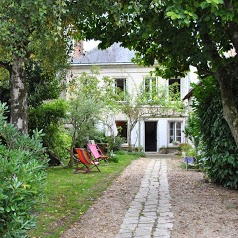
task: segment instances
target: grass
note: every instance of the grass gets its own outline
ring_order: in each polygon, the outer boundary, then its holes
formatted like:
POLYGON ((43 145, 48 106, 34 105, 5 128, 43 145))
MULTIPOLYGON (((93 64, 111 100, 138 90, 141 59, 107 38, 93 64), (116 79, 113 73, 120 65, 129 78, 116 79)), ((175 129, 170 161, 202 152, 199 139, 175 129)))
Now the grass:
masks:
POLYGON ((138 158, 137 154, 119 154, 115 156, 118 160, 118 163, 111 162, 108 164, 101 162, 100 167, 101 172, 92 172, 85 174, 79 173, 73 175, 74 169, 59 167, 52 167, 47 169, 47 186, 46 186, 44 203, 41 203, 37 209, 36 217, 37 219, 37 227, 29 232, 29 236, 33 238, 58 238, 66 228, 67 229, 74 221, 79 219, 81 215, 85 213, 94 200, 98 198, 102 193, 123 170, 134 160, 138 158))

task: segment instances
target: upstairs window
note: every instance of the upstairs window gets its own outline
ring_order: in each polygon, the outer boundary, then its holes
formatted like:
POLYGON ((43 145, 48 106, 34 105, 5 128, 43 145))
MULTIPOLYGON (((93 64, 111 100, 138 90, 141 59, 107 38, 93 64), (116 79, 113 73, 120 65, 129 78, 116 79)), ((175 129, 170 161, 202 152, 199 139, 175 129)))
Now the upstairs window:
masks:
POLYGON ((124 78, 116 78, 115 81, 115 92, 120 98, 120 100, 123 100, 125 96, 126 90, 126 79, 124 78))
POLYGON ((156 77, 146 77, 144 80, 144 86, 145 96, 147 101, 153 101, 157 95, 158 94, 157 89, 157 82, 156 77))
POLYGON ((180 88, 180 79, 169 79, 169 97, 170 101, 176 101, 180 100, 181 95, 180 88))

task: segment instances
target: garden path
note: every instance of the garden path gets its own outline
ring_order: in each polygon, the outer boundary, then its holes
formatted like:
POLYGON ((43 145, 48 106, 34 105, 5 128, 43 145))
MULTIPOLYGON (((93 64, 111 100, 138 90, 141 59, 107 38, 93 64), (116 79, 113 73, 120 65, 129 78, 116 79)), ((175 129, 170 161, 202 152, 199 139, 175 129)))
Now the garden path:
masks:
POLYGON ((157 156, 152 158, 142 158, 132 162, 120 176, 114 181, 112 185, 90 208, 69 230, 62 234, 61 238, 151 238, 161 237, 166 238, 238 238, 238 191, 230 190, 207 182, 203 178, 203 173, 192 170, 187 171, 181 168, 182 159, 174 158, 173 157, 165 159, 157 156))

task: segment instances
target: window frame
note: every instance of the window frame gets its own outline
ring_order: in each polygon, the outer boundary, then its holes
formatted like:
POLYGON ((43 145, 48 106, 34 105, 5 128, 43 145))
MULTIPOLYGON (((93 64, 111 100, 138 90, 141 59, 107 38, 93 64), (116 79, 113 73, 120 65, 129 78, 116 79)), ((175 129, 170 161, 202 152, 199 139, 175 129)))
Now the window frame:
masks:
POLYGON ((168 121, 168 143, 171 147, 171 145, 175 146, 179 144, 180 143, 182 143, 182 129, 183 121, 177 120, 172 120, 168 121), (180 127, 178 128, 177 126, 179 122, 180 127), (171 125, 173 122, 173 127, 171 127, 171 125), (171 132, 171 128, 172 130, 172 135, 171 132), (178 132, 179 129, 179 134, 178 132), (179 138, 181 139, 178 139, 179 138))
POLYGON ((174 84, 178 83, 178 87, 177 89, 175 88, 173 89, 174 93, 173 91, 174 94, 179 93, 179 98, 181 101, 181 78, 170 78, 168 81, 169 97, 169 99, 170 101, 174 101, 171 96, 170 93, 170 87, 174 84), (178 91, 178 92, 175 91, 179 90, 178 91))
POLYGON ((158 79, 157 77, 149 76, 145 76, 143 79, 143 84, 145 95, 147 101, 153 101, 154 93, 157 94, 158 94, 158 79), (149 80, 149 84, 148 91, 146 89, 146 85, 147 87, 146 82, 148 80, 149 80), (153 89, 155 88, 155 93, 153 89), (148 92, 148 96, 147 94, 148 92))
POLYGON ((129 142, 128 141, 128 121, 126 120, 115 120, 116 125, 117 127, 121 127, 122 128, 121 132, 118 133, 120 136, 121 137, 125 139, 125 143, 129 142), (123 124, 124 126, 121 125, 123 124))
MULTIPOLYGON (((116 95, 120 95, 121 92, 124 98, 125 97, 127 90, 127 79, 124 77, 115 77, 114 80, 114 92, 116 95), (118 86, 118 80, 122 80, 123 82, 122 87, 118 86), (120 91, 117 89, 121 89, 120 91)), ((123 101, 125 100, 121 100, 119 101, 123 101)))

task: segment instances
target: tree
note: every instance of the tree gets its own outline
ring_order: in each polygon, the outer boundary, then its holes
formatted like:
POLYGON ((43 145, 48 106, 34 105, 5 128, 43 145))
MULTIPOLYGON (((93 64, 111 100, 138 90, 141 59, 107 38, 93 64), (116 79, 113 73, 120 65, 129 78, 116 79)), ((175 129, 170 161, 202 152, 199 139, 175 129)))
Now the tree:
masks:
POLYGON ((9 71, 10 76, 11 116, 11 121, 18 129, 24 133, 28 133, 28 123, 27 119, 28 103, 26 76, 26 65, 30 58, 38 59, 45 67, 45 71, 55 69, 54 63, 60 64, 58 58, 62 62, 67 60, 65 56, 67 44, 67 39, 63 37, 63 22, 61 16, 65 11, 65 1, 48 1, 44 0, 34 1, 29 0, 15 1, 2 0, 0 4, 0 10, 1 18, 0 25, 1 29, 0 36, 0 50, 1 54, 0 59, 0 67, 2 67, 9 71))
POLYGON ((228 124, 238 147, 238 115, 237 106, 234 100, 234 89, 233 85, 238 83, 238 68, 236 67, 238 62, 238 56, 236 53, 232 55, 228 56, 229 51, 238 52, 238 2, 234 0, 202 0, 190 1, 186 0, 174 1, 163 1, 139 0, 134 2, 130 1, 119 1, 114 3, 116 10, 107 11, 108 13, 100 16, 96 15, 88 20, 94 24, 96 28, 90 29, 87 34, 87 38, 94 38, 102 41, 101 47, 106 48, 114 42, 122 42, 123 46, 138 51, 138 57, 136 61, 145 65, 153 65, 156 60, 158 62, 157 73, 165 78, 184 75, 189 69, 190 65, 196 66, 201 80, 208 76, 215 78, 219 83, 220 91, 222 99, 223 115, 228 124))
POLYGON ((79 78, 75 78, 70 82, 68 94, 69 94, 69 110, 67 123, 68 123, 72 138, 71 143, 70 150, 71 158, 68 166, 73 166, 74 158, 73 152, 73 148, 77 145, 83 147, 87 142, 89 138, 94 136, 96 132, 98 124, 102 119, 103 113, 108 110, 108 102, 111 101, 109 95, 111 88, 110 79, 106 77, 102 79, 101 83, 98 78, 99 74, 99 67, 92 67, 90 73, 83 72, 79 78))
POLYGON ((78 1, 72 0, 58 0, 54 1, 42 0, 35 1, 29 0, 23 0, 19 1, 15 0, 10 1, 6 0, 0 1, 0 25, 1 29, 0 36, 0 66, 8 71, 10 75, 11 99, 11 121, 18 129, 24 133, 28 133, 28 122, 27 118, 28 102, 27 88, 25 66, 29 59, 38 60, 45 71, 61 69, 69 59, 72 44, 72 38, 79 40, 83 38, 85 30, 90 31, 90 27, 88 24, 87 18, 93 19, 93 14, 104 15, 107 11, 109 6, 113 6, 114 2, 111 0, 106 0, 99 2, 95 0, 78 1))

